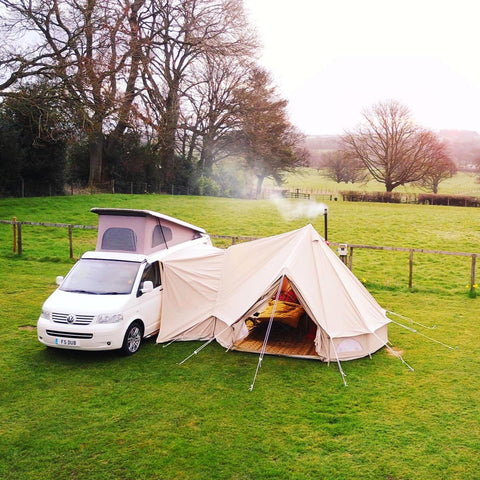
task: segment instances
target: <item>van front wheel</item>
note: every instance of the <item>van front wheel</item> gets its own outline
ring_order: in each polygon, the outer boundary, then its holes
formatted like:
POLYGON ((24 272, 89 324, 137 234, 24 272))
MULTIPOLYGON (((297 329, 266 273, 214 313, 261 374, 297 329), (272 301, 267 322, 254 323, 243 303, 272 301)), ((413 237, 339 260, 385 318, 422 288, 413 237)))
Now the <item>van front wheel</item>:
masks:
POLYGON ((123 354, 128 355, 133 355, 140 349, 143 333, 141 325, 137 322, 133 322, 127 329, 125 335, 121 350, 123 354))

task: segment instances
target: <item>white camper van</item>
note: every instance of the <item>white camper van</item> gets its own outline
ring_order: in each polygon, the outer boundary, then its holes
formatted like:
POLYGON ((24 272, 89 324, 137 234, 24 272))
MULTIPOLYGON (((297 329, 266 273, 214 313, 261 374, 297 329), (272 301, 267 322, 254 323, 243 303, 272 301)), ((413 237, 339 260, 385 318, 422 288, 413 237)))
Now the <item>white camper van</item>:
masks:
POLYGON ((84 350, 99 350, 120 349, 127 355, 134 354, 139 348, 143 338, 152 336, 159 331, 162 289, 160 262, 163 258, 181 249, 197 248, 202 246, 211 247, 211 241, 205 230, 177 219, 153 211, 142 210, 93 208, 91 211, 99 215, 98 237, 95 251, 86 252, 65 277, 57 277, 58 287, 44 303, 37 325, 38 340, 49 347, 84 350))

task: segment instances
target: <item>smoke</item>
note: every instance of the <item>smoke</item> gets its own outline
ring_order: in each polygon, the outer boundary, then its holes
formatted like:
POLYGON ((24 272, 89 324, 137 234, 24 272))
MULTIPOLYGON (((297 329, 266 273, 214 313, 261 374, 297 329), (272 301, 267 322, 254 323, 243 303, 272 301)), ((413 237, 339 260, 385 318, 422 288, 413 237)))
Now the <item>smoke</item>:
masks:
POLYGON ((301 218, 307 218, 312 220, 325 213, 328 208, 325 204, 307 200, 296 200, 292 202, 278 194, 271 194, 270 199, 277 209, 283 219, 289 221, 301 218))

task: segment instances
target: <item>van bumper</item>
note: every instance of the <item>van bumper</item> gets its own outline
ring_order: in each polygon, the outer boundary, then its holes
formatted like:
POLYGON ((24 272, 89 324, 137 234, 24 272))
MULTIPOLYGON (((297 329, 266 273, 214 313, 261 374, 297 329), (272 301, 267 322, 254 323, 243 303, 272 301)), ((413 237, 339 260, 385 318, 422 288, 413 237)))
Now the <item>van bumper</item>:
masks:
POLYGON ((113 350, 121 348, 123 342, 124 330, 123 323, 85 325, 87 326, 58 324, 44 318, 40 317, 37 323, 37 336, 39 341, 48 347, 77 350, 90 350, 94 351, 107 350, 113 350))

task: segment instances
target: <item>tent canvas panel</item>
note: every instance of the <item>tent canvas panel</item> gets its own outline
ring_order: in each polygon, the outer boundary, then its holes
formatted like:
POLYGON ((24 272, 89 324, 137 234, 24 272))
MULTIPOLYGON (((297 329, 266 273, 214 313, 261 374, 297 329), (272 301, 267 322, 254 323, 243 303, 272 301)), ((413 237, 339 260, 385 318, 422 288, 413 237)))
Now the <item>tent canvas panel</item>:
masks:
POLYGON ((209 248, 203 247, 195 251, 179 251, 162 262, 162 274, 163 296, 160 330, 156 342, 166 342, 174 339, 181 340, 200 340, 213 338, 215 331, 215 318, 210 313, 216 302, 221 274, 223 250, 211 247, 209 248))

